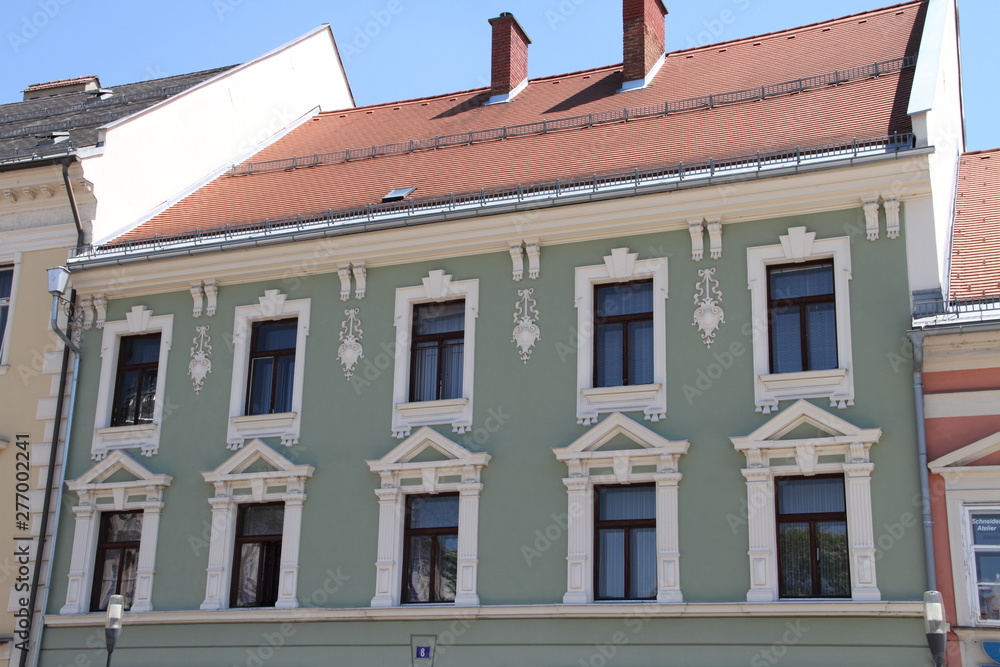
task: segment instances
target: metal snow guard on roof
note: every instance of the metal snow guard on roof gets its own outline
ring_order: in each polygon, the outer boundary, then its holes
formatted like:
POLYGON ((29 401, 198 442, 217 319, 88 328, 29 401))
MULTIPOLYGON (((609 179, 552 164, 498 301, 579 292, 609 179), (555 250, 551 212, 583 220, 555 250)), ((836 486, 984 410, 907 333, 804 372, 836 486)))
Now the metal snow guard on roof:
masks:
POLYGON ((898 71, 916 65, 916 56, 905 57, 821 75, 747 89, 643 106, 483 130, 478 130, 424 139, 273 160, 256 162, 246 162, 235 166, 227 172, 227 176, 238 176, 271 171, 278 171, 394 154, 403 154, 457 145, 465 145, 529 135, 542 134, 552 131, 595 126, 666 115, 729 104, 761 100, 783 94, 795 93, 815 88, 869 78, 898 71))
POLYGON ((778 168, 796 167, 803 163, 817 163, 904 151, 916 147, 913 133, 901 133, 872 138, 847 140, 839 143, 755 153, 748 155, 606 174, 599 174, 562 180, 477 191, 363 206, 303 216, 249 223, 147 238, 117 241, 99 247, 85 246, 76 249, 74 258, 99 259, 104 256, 154 253, 174 246, 233 242, 282 234, 358 225, 362 226, 366 223, 445 211, 478 209, 487 206, 531 200, 554 199, 562 196, 618 189, 626 190, 659 183, 682 183, 687 179, 709 178, 724 174, 754 174, 778 168))

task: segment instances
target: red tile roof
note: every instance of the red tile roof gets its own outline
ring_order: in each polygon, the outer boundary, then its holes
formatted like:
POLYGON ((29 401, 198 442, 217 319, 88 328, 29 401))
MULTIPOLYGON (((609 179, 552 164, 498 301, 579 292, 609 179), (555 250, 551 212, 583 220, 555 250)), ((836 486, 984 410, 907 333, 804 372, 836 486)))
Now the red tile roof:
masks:
POLYGON ((86 76, 33 84, 29 85, 23 92, 34 92, 47 89, 73 85, 83 84, 93 82, 99 86, 99 78, 95 75, 86 76))
POLYGON ((953 233, 950 292, 950 299, 985 297, 1000 297, 1000 149, 963 154, 960 160, 955 221, 953 233))
MULTIPOLYGON (((913 69, 762 99, 633 121, 314 166, 310 168, 219 177, 124 236, 131 240, 352 207, 376 203, 394 187, 415 186, 414 197, 428 197, 647 166, 730 157, 764 151, 876 137, 912 129, 906 111, 913 69)), ((533 80, 511 103, 483 106, 490 90, 484 89, 320 114, 254 156, 256 162, 303 156, 584 115, 754 88, 916 55, 926 4, 917 1, 787 31, 670 53, 650 87, 616 95, 622 81, 620 65, 533 80)))

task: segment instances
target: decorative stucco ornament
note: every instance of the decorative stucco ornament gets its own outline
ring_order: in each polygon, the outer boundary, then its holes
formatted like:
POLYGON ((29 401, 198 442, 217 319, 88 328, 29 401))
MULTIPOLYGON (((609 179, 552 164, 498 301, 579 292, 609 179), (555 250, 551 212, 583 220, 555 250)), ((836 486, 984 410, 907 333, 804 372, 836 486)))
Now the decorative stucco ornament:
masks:
POLYGON ((709 349, 714 341, 716 331, 720 324, 724 323, 724 311, 718 304, 722 298, 718 280, 714 279, 715 268, 707 268, 697 271, 701 279, 696 285, 696 292, 694 296, 695 311, 693 325, 697 327, 701 333, 704 342, 709 349))
POLYGON ((192 380, 194 391, 198 394, 202 390, 204 381, 213 368, 210 357, 212 351, 211 338, 208 334, 210 325, 196 326, 197 335, 193 340, 194 344, 191 349, 191 358, 188 373, 192 380))
POLYGON ((539 317, 536 301, 531 296, 535 288, 517 290, 520 300, 515 304, 514 325, 512 341, 518 348, 521 360, 526 364, 531 354, 533 345, 540 339, 540 329, 536 322, 539 317))
POLYGON ((339 336, 341 343, 338 349, 337 356, 344 368, 345 379, 351 379, 357 361, 364 357, 361 341, 363 333, 358 315, 360 308, 344 310, 346 318, 342 324, 342 329, 339 336))

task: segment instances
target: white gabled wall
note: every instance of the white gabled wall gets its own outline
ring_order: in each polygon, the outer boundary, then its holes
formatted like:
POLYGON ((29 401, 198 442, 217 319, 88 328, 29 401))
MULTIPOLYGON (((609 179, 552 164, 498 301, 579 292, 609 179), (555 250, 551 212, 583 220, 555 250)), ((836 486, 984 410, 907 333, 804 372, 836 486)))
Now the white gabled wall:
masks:
POLYGON ((103 131, 105 146, 82 153, 85 176, 93 184, 98 206, 93 226, 93 241, 102 242, 132 228, 150 212, 212 174, 252 152, 258 146, 317 107, 326 110, 353 107, 353 99, 330 27, 324 25, 296 40, 239 67, 229 70, 142 112, 111 124, 103 131))
POLYGON ((965 148, 962 100, 956 0, 929 0, 908 111, 911 117, 918 146, 934 146, 935 152, 929 156, 932 195, 930 199, 906 201, 906 223, 910 233, 906 234, 910 290, 942 288, 947 297, 951 231, 954 211, 959 157, 965 148))

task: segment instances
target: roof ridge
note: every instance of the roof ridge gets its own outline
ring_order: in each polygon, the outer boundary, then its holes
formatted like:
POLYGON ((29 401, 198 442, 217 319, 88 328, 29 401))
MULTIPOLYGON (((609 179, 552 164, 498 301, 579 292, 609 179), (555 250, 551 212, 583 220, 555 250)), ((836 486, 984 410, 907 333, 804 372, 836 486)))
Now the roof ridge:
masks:
POLYGON ((983 149, 976 151, 968 151, 961 154, 960 158, 975 156, 980 156, 985 154, 989 154, 1000 153, 1000 147, 988 149, 983 149))
POLYGON ((929 0, 908 0, 908 1, 872 10, 865 11, 794 27, 733 39, 728 41, 709 44, 668 52, 666 55, 686 53, 716 49, 721 46, 728 46, 756 40, 774 38, 791 33, 800 33, 807 30, 811 30, 821 26, 832 25, 849 21, 864 16, 871 16, 883 14, 905 7, 916 6, 927 3, 929 0))

